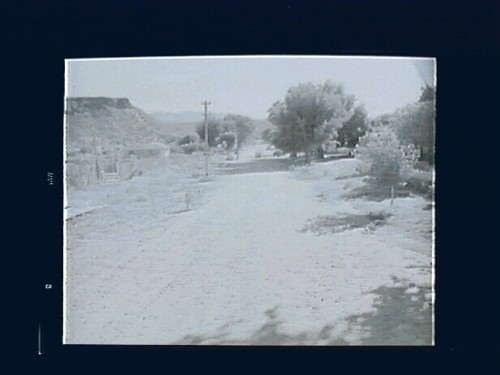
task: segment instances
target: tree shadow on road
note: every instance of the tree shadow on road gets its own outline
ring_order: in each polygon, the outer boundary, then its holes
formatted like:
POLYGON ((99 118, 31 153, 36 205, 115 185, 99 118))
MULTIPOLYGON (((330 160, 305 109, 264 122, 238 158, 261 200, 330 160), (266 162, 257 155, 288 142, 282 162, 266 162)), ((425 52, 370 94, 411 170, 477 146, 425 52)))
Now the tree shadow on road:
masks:
POLYGON ((286 333, 282 328, 283 320, 279 320, 278 305, 265 311, 267 321, 247 338, 237 340, 229 338, 232 323, 228 323, 221 327, 216 335, 186 335, 177 345, 223 345, 266 346, 347 346, 351 345, 362 346, 420 346, 433 345, 432 311, 429 298, 430 287, 418 287, 412 284, 406 284, 395 277, 396 286, 383 286, 369 292, 380 296, 374 312, 350 316, 347 320, 349 326, 339 333, 334 324, 328 324, 318 331, 305 331, 296 335, 286 333), (352 341, 353 335, 358 338, 352 341))
MULTIPOLYGON (((385 286, 380 287, 371 292, 379 296, 379 302, 377 303, 375 312, 352 316, 348 319, 352 323, 359 322, 360 326, 370 330, 370 335, 362 340, 362 345, 392 346, 393 345, 409 345, 416 346, 433 344, 432 331, 432 310, 428 296, 430 292, 430 287, 416 287, 415 285, 409 284, 410 285, 393 286, 389 287, 385 286)), ((402 281, 394 278, 396 282, 402 281)))
POLYGON ((227 163, 217 171, 221 174, 227 174, 231 175, 238 174, 257 173, 270 172, 287 171, 296 166, 304 165, 304 160, 297 158, 263 158, 261 159, 255 159, 247 162, 227 163))
MULTIPOLYGON (((223 332, 213 335, 188 335, 175 344, 178 345, 217 345, 272 346, 297 346, 318 345, 317 342, 322 342, 326 345, 332 345, 345 346, 350 344, 342 338, 334 339, 330 337, 334 327, 330 325, 326 326, 318 332, 304 332, 294 335, 285 333, 281 328, 283 321, 279 319, 278 312, 278 306, 274 307, 265 311, 267 321, 251 335, 245 339, 237 340, 227 338, 230 332, 223 332)), ((226 323, 225 328, 230 327, 226 323)))
MULTIPOLYGON (((296 167, 303 166, 307 164, 304 156, 300 156, 296 157, 264 157, 243 162, 228 163, 224 164, 219 168, 218 173, 231 175, 236 174, 271 172, 286 171, 292 170, 296 167)), ((314 160, 314 163, 323 163, 350 157, 347 155, 333 155, 331 156, 314 160)))

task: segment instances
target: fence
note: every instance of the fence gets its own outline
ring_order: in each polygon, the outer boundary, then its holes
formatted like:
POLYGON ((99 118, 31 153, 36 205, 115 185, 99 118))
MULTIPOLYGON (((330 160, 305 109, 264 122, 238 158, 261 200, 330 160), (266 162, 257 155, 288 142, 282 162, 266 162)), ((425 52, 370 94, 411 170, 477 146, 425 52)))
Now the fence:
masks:
POLYGON ((150 159, 157 159, 159 155, 153 156, 138 157, 126 153, 116 156, 99 155, 99 157, 90 153, 76 153, 72 152, 66 159, 66 179, 68 186, 80 189, 92 185, 101 183, 110 184, 129 179, 135 176, 141 175, 143 169, 148 169, 152 164, 150 159))

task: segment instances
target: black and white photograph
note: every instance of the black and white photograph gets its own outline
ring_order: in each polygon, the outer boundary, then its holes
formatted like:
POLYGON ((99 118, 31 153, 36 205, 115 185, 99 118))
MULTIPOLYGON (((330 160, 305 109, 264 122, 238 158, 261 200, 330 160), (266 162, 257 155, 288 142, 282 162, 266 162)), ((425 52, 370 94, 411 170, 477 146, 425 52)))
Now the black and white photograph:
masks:
POLYGON ((496 1, 342 1, 338 0, 212 1, 105 0, 65 1, 0 0, 4 147, 3 200, 7 211, 3 242, 4 288, 2 374, 213 374, 362 374, 385 375, 498 374, 498 260, 496 162, 500 8, 496 1))
POLYGON ((351 346, 434 346, 435 256, 434 252, 435 158, 437 60, 431 56, 246 56, 229 56, 105 58, 77 58, 65 60, 64 135, 64 257, 63 344, 104 345, 351 346))

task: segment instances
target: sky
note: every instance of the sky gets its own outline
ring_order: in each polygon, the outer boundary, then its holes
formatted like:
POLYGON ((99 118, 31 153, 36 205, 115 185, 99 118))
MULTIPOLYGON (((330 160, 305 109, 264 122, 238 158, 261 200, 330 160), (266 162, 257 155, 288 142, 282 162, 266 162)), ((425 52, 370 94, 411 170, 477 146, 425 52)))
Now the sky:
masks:
POLYGON ((301 83, 321 84, 329 80, 335 83, 342 83, 348 93, 356 96, 356 104, 363 104, 371 117, 385 113, 389 113, 407 104, 418 100, 423 86, 435 83, 434 60, 430 58, 396 58, 309 56, 305 57, 289 56, 256 56, 234 57, 216 57, 81 59, 66 60, 66 97, 98 96, 128 98, 133 105, 147 112, 164 111, 168 112, 203 111, 202 101, 211 101, 210 111, 218 113, 231 113, 245 115, 257 119, 267 118, 267 111, 274 102, 284 99, 288 89, 301 83))

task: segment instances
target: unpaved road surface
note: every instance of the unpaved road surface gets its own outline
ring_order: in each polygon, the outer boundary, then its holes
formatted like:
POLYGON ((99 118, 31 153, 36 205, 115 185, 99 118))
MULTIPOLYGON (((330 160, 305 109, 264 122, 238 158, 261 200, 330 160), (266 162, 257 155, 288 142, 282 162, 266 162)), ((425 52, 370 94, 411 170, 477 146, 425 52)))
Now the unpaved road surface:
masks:
MULTIPOLYGON (((426 204, 421 198, 400 199, 392 209, 392 217, 384 228, 374 231, 359 229, 326 235, 318 235, 301 231, 308 219, 337 212, 363 212, 387 203, 347 202, 341 196, 349 182, 338 173, 355 174, 355 160, 342 160, 326 164, 318 171, 320 178, 310 172, 268 171, 238 173, 237 163, 233 163, 234 173, 224 173, 208 180, 184 180, 177 184, 176 197, 182 197, 185 189, 201 195, 189 208, 154 210, 139 199, 132 201, 136 210, 113 221, 117 211, 112 205, 75 220, 68 227, 65 321, 65 342, 83 344, 157 344, 268 345, 403 344, 428 345, 431 341, 429 297, 431 278, 431 261, 426 237, 415 234, 415 226, 431 226, 421 208, 426 204), (387 314, 401 314, 401 308, 387 310, 388 297, 398 288, 406 304, 403 308, 408 319, 395 326, 387 325, 387 314), (386 331, 406 331, 400 339, 386 331)), ((141 184, 148 193, 140 197, 151 206, 162 207, 166 198, 161 189, 146 188, 163 183, 160 167, 157 172, 143 178, 141 184)), ((135 190, 128 188, 117 201, 120 208, 134 197, 135 190)))

